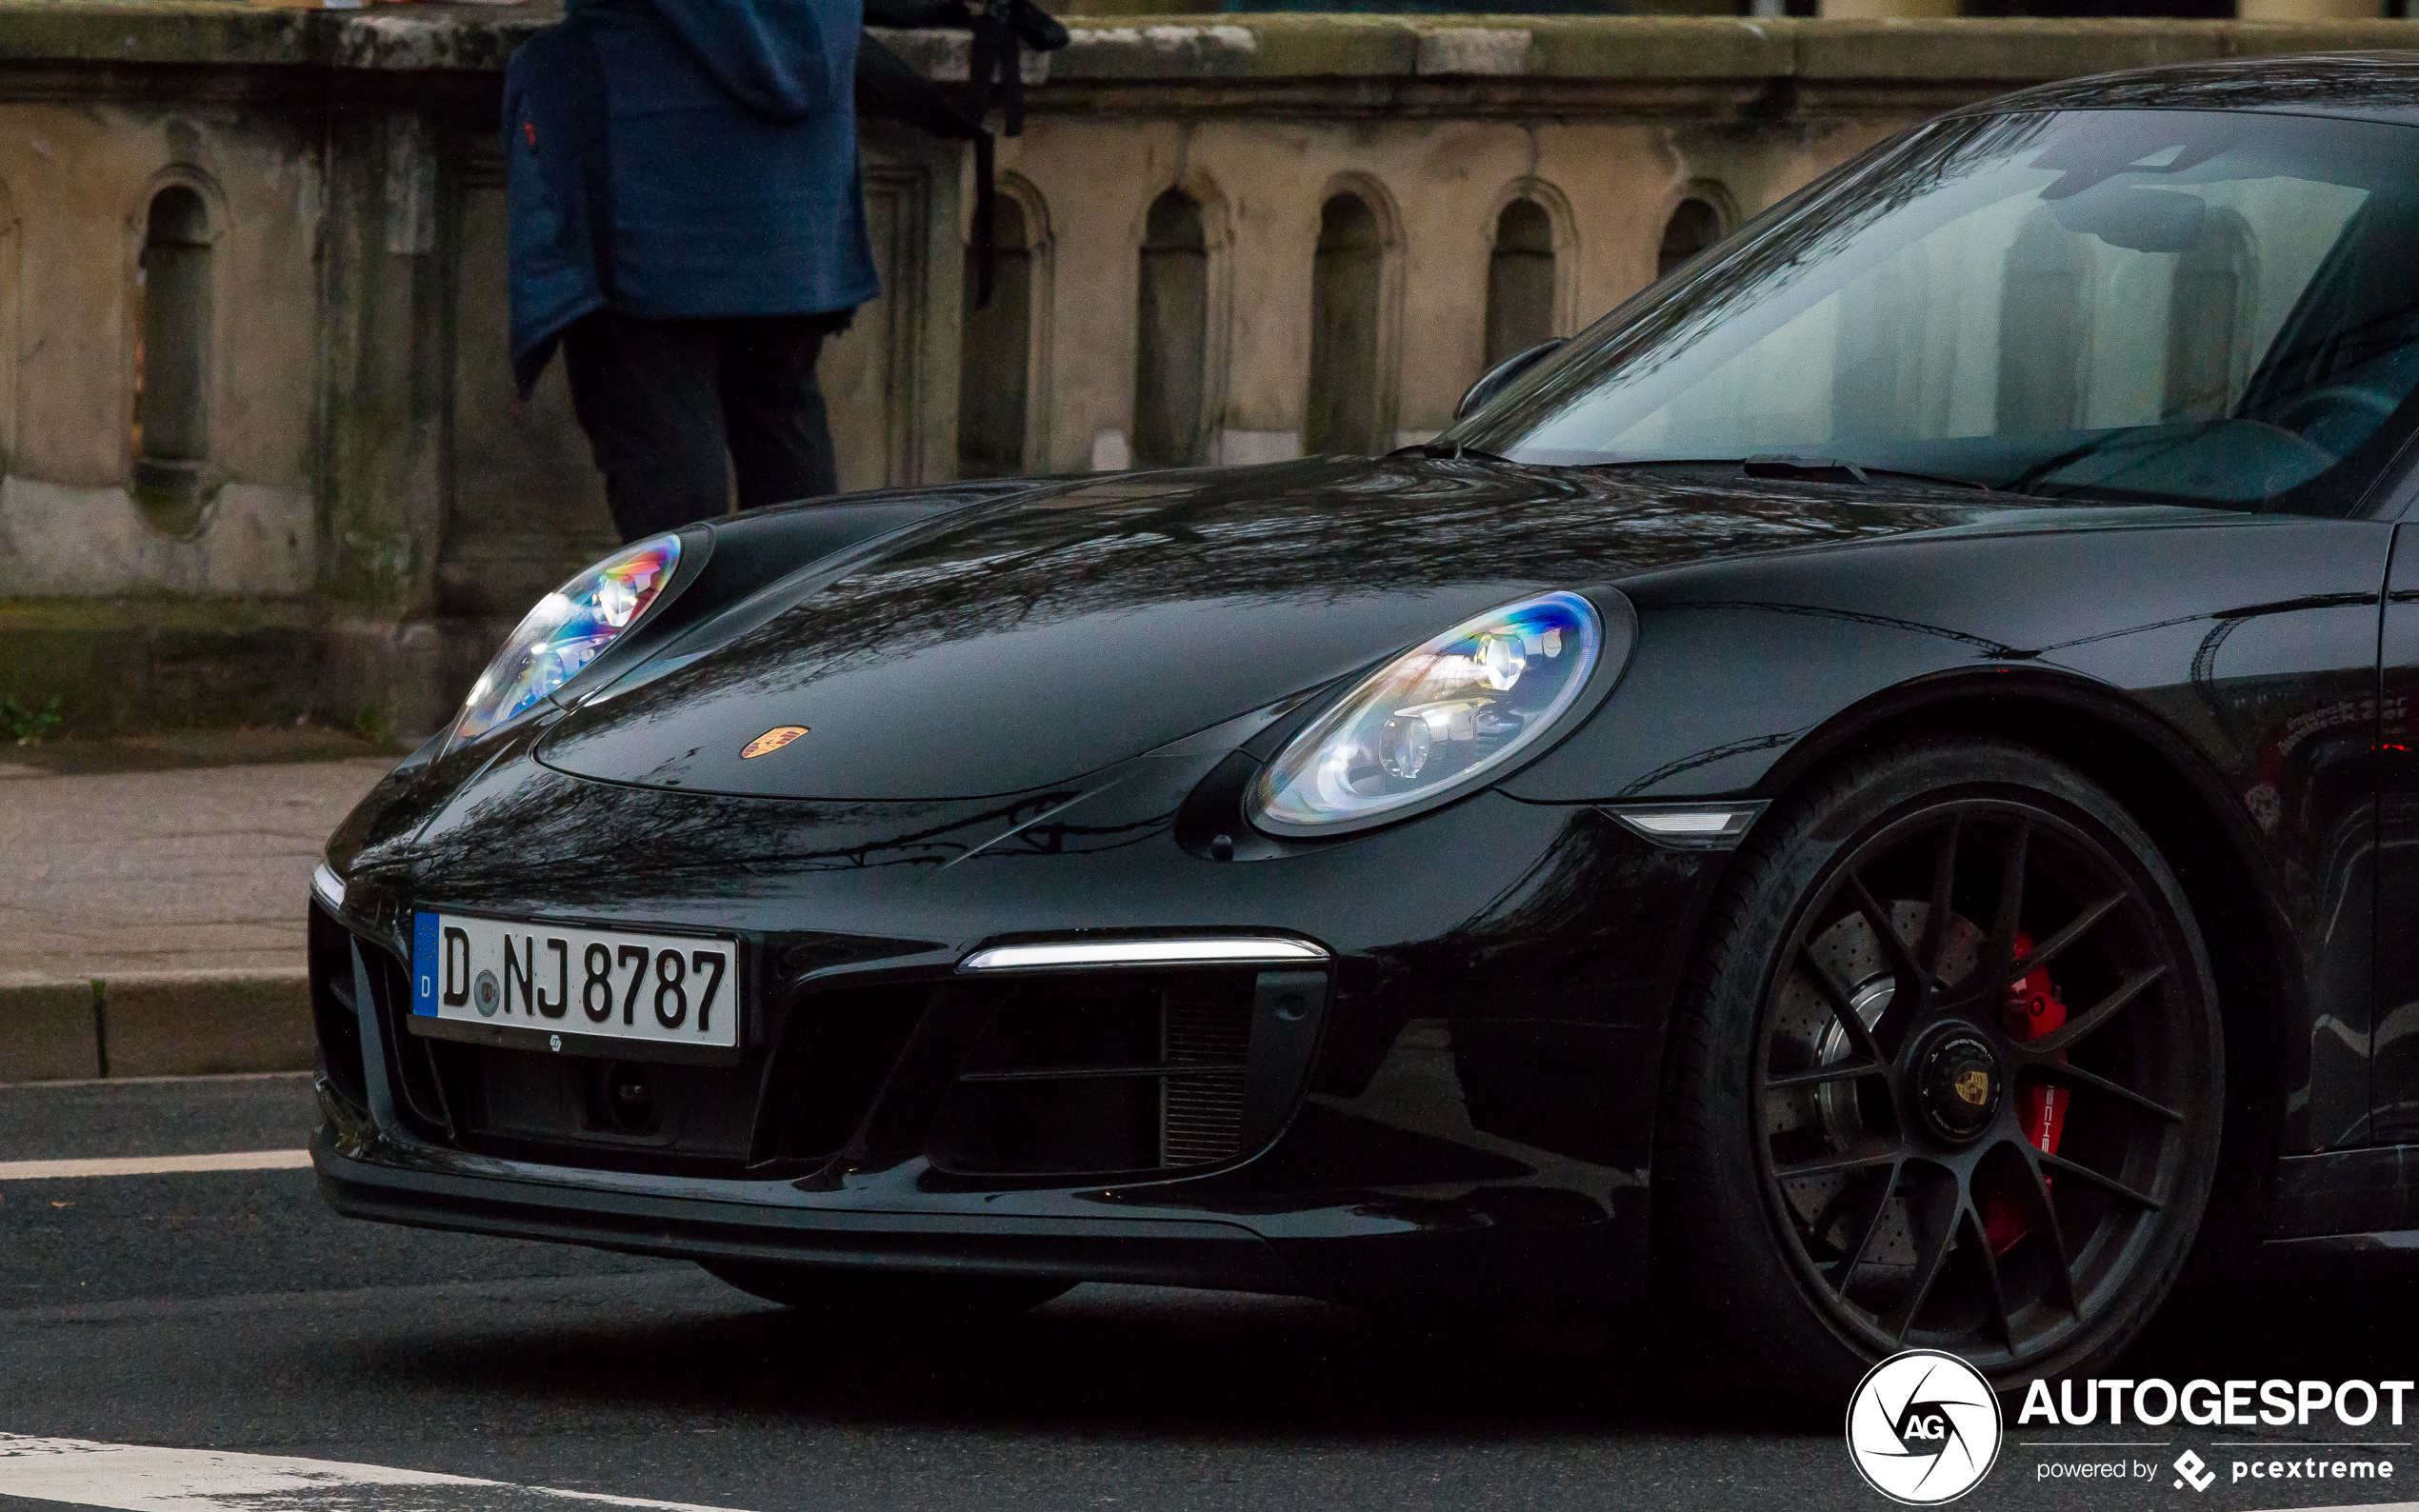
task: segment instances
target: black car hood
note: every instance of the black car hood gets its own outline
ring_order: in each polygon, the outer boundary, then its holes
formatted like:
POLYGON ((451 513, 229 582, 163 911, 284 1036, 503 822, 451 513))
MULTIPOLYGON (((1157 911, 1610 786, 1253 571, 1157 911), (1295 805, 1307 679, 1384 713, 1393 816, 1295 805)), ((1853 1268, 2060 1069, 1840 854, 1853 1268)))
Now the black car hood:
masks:
POLYGON ((715 621, 695 635, 566 717, 537 749, 546 765, 593 779, 744 795, 885 800, 1016 794, 1061 784, 1351 672, 1471 615, 1535 590, 1606 585, 1645 570, 1728 556, 1968 524, 1988 512, 1941 492, 1887 493, 1698 474, 1584 472, 1480 461, 1325 459, 1247 469, 1126 475, 1046 490, 945 517, 902 534, 834 580, 776 585, 715 643, 715 621), (753 760, 740 753, 762 733, 799 725, 810 733, 753 760))

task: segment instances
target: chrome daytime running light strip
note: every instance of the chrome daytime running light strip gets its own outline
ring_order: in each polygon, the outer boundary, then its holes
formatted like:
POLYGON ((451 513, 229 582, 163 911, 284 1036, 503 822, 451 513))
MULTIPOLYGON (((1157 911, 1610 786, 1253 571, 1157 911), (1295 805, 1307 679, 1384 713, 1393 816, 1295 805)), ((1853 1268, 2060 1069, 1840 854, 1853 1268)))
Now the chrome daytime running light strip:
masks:
POLYGON ((1605 810, 1638 834, 1669 848, 1732 849, 1768 805, 1763 802, 1744 803, 1635 806, 1605 806, 1605 810))
POLYGON ((974 952, 958 968, 969 972, 1091 967, 1243 965, 1296 965, 1326 962, 1329 952, 1313 943, 1286 937, 1207 937, 1072 943, 1051 943, 997 946, 974 952))
POLYGON ((346 894, 346 883, 325 863, 316 867, 311 877, 311 887, 314 894, 330 908, 341 913, 346 894))

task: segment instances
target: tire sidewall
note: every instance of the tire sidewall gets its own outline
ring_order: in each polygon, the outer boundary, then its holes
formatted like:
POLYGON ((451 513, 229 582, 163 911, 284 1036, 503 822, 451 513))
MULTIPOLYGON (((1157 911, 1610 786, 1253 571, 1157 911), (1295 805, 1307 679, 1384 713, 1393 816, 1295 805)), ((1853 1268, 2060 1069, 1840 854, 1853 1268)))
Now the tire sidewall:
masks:
MULTIPOLYGON (((2208 955, 2180 885, 2147 834, 2107 795, 2049 757, 2006 742, 1943 739, 1902 746, 1809 784, 1801 799, 1776 806, 1733 866, 1729 925, 1702 954, 1690 1010, 1706 1015, 1703 1059, 1674 1071, 1700 1084, 1680 1090, 1717 1114, 1707 1128, 1667 1130, 1667 1137, 1697 1140, 1696 1159, 1681 1163, 1696 1179, 1679 1200, 1709 1206, 1697 1232, 1739 1236, 1733 1254, 1709 1273, 1729 1272, 1731 1296, 1703 1298, 1738 1329, 1769 1328, 1767 1361, 1846 1392, 1881 1356, 1811 1295, 1794 1235, 1759 1162, 1762 1117, 1749 1099, 1783 947, 1841 857, 1909 812, 1939 801, 1989 796, 2018 799, 2079 828, 2126 867, 2155 908, 2154 922, 2190 980, 2182 985, 2209 1084, 2224 1086, 2222 1028, 2208 955)), ((2192 1246, 2214 1175, 2220 1136, 2217 1119, 2198 1119, 2188 1129, 2180 1180, 2155 1221, 2160 1227, 2127 1297, 2053 1350, 1992 1380, 2003 1391, 2113 1355, 2145 1324, 2172 1286, 2192 1246)))

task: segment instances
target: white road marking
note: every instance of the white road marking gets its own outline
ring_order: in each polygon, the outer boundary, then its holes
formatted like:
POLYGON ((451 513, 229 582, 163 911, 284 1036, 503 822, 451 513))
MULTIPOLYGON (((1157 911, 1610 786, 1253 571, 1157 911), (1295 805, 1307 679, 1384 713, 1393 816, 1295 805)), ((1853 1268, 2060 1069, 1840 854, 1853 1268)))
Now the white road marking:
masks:
POLYGON ((306 1168, 312 1164, 308 1149, 286 1149, 193 1155, 79 1159, 0 1163, 0 1181, 65 1179, 269 1169, 306 1168))
POLYGON ((539 1487, 398 1468, 274 1456, 0 1435, 0 1495, 134 1512, 282 1512, 342 1507, 348 1512, 410 1512, 430 1507, 484 1511, 555 1506, 563 1501, 673 1512, 736 1512, 730 1509, 539 1487))
MULTIPOLYGON (((0 1084, 0 1093, 34 1096, 52 1091, 69 1091, 98 1086, 115 1089, 136 1086, 173 1084, 184 1085, 275 1081, 291 1081, 309 1084, 317 1073, 306 1070, 77 1079, 0 1084)), ((0 985, 10 985, 5 975, 0 975, 0 985)))

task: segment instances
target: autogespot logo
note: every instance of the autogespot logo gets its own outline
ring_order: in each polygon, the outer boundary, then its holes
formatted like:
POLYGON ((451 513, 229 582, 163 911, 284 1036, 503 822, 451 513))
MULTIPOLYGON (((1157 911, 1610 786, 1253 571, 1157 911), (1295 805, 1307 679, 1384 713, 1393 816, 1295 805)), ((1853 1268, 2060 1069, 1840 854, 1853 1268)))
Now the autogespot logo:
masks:
POLYGON ((1953 1501, 1980 1483, 1996 1461, 2003 1425, 1997 1401, 1985 1380, 1962 1360, 1939 1351, 1916 1350, 1897 1354, 1875 1366, 1857 1386, 1849 1406, 1845 1435, 1852 1461, 1867 1482, 1886 1497, 1905 1504, 1932 1505, 1953 1501))

